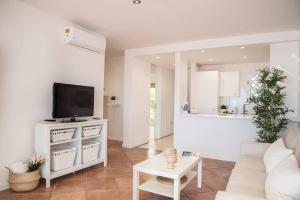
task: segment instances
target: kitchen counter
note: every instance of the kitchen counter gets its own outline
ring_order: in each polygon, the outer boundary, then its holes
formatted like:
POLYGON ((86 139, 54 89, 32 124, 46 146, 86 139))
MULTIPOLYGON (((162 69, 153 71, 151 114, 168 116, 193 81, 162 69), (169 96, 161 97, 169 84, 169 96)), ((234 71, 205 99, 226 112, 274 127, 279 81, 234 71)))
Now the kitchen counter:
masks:
POLYGON ((254 115, 246 114, 224 114, 226 115, 222 114, 193 114, 187 113, 189 114, 185 114, 181 113, 183 114, 179 114, 176 116, 183 117, 191 117, 208 118, 219 118, 223 119, 221 118, 230 119, 252 119, 254 115))
POLYGON ((240 157, 240 144, 244 141, 254 141, 257 136, 257 130, 252 120, 253 115, 230 114, 226 115, 216 114, 178 114, 175 116, 174 131, 174 144, 177 149, 181 151, 197 151, 204 157, 222 160, 235 161, 240 157))

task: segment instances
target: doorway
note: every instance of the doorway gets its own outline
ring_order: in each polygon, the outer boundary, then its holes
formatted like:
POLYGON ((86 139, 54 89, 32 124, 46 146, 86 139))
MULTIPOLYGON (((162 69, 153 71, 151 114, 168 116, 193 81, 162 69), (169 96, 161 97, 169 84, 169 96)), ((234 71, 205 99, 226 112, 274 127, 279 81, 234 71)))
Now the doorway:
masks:
POLYGON ((155 83, 151 83, 150 86, 150 100, 149 98, 150 104, 150 108, 149 125, 149 141, 153 141, 155 140, 156 124, 156 117, 157 113, 156 106, 157 104, 156 85, 155 83))

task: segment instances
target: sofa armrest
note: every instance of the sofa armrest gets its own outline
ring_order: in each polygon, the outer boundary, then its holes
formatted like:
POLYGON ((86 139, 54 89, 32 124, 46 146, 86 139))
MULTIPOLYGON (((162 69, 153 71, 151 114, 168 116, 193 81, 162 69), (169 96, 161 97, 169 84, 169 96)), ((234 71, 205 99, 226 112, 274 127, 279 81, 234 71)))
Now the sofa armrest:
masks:
POLYGON ((258 156, 262 157, 267 149, 270 145, 270 143, 266 143, 250 142, 242 142, 241 145, 241 155, 251 155, 258 156))
POLYGON ((234 193, 226 192, 219 191, 216 196, 215 200, 267 200, 264 198, 254 197, 246 195, 238 194, 234 193))

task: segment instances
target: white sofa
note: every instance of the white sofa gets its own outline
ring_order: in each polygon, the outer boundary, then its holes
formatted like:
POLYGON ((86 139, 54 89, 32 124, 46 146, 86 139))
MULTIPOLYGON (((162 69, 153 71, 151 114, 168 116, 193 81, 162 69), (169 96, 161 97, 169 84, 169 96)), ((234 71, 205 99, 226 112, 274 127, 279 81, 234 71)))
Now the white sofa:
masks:
MULTIPOLYGON (((215 200, 266 200, 265 188, 265 184, 268 174, 267 174, 263 160, 263 155, 270 145, 266 143, 245 142, 241 144, 241 155, 234 168, 230 177, 225 191, 219 191, 216 196, 215 200)), ((300 141, 299 137, 300 133, 299 129, 292 129, 288 134, 285 140, 286 147, 293 150, 297 160, 300 164, 300 141)), ((291 197, 286 199, 292 199, 291 197)))

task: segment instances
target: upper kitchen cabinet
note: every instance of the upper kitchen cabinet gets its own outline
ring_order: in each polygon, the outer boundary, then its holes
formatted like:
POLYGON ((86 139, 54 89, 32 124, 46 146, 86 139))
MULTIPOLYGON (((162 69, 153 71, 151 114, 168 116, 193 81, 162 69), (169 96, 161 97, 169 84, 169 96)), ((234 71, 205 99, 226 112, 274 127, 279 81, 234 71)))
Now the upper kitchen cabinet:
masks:
POLYGON ((191 75, 191 90, 190 97, 191 109, 195 110, 196 109, 198 113, 205 114, 216 114, 218 109, 218 105, 219 83, 219 72, 217 71, 203 71, 199 72, 193 72, 191 75))
POLYGON ((239 76, 239 72, 237 71, 231 71, 229 72, 220 72, 220 82, 219 80, 220 88, 219 92, 220 91, 219 95, 224 97, 227 96, 227 97, 232 96, 239 96, 240 85, 239 76))

